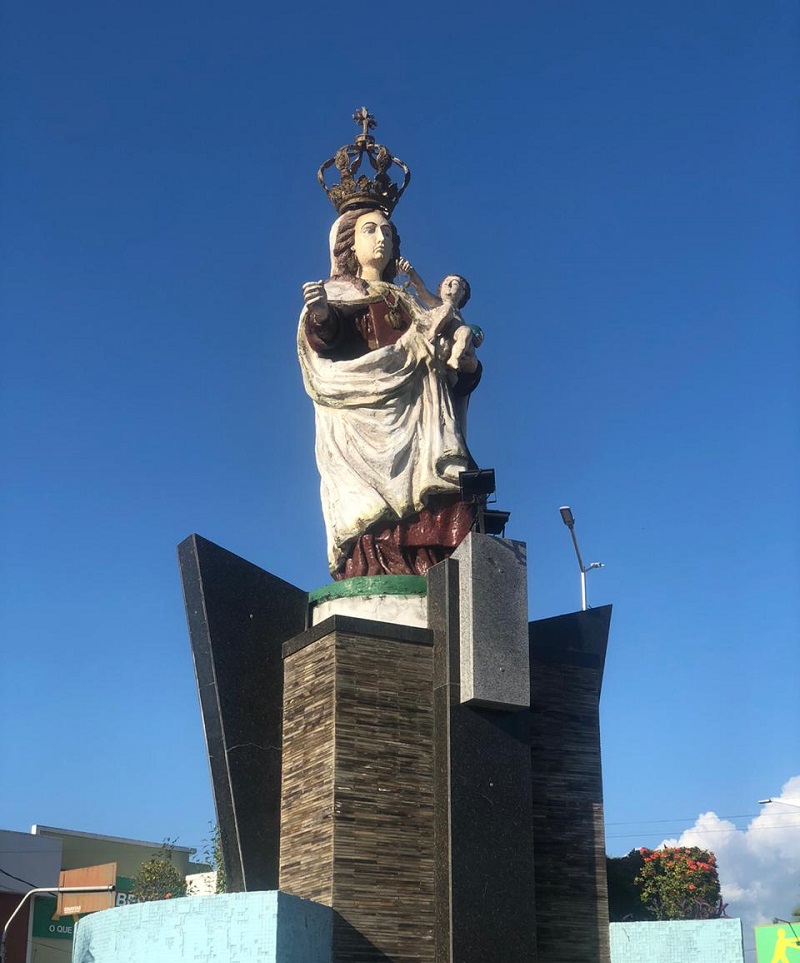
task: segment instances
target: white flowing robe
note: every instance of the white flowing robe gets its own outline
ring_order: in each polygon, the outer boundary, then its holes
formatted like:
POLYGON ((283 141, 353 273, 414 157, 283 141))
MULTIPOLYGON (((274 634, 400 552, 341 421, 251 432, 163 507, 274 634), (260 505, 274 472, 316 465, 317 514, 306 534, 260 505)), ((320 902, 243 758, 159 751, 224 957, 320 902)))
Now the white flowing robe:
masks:
POLYGON ((447 382, 447 370, 435 356, 434 346, 426 335, 431 319, 402 288, 385 282, 373 283, 368 297, 346 282, 331 281, 325 285, 331 305, 357 309, 377 300, 384 291, 401 299, 413 322, 395 344, 375 349, 353 360, 332 360, 312 350, 305 335, 306 311, 301 315, 298 336, 298 352, 306 391, 314 402, 316 423, 316 459, 321 478, 321 498, 328 542, 328 560, 332 572, 337 570, 353 542, 379 521, 394 522, 409 517, 425 507, 427 495, 459 492, 459 473, 470 466, 470 459, 447 382))

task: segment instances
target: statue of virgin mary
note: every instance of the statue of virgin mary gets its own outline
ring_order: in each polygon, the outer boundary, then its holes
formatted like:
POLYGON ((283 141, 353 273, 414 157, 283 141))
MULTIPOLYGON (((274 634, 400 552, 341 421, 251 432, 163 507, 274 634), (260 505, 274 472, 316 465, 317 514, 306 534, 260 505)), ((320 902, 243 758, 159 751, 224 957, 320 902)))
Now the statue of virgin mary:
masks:
POLYGON ((472 527, 474 508, 459 499, 459 473, 476 466, 467 448, 460 411, 481 377, 481 369, 452 373, 436 355, 433 314, 394 281, 400 252, 398 231, 383 211, 366 203, 341 215, 330 230, 331 278, 304 285, 304 305, 298 329, 298 350, 305 388, 314 403, 316 422, 316 457, 321 479, 321 497, 327 535, 329 568, 334 579, 383 574, 425 574, 430 567, 450 555, 472 527))

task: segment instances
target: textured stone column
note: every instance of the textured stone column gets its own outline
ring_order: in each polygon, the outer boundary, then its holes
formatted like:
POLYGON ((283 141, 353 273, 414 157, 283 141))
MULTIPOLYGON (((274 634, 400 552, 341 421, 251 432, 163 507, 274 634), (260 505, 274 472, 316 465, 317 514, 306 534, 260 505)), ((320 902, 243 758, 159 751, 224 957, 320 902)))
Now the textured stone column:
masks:
POLYGON ((610 959, 599 722, 599 700, 612 607, 607 606, 530 623, 531 721, 534 845, 536 857, 536 894, 538 963, 609 963, 610 959))
POLYGON ((328 905, 335 909, 332 958, 335 963, 433 963, 433 721, 431 633, 427 630, 335 615, 285 644, 280 890, 328 905))

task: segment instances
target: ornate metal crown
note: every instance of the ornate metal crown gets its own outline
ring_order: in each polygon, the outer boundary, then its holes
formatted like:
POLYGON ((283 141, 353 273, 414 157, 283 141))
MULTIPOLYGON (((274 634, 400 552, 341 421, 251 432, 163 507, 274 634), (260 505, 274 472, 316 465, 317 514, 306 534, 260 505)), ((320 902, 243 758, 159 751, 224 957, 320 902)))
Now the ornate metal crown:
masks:
POLYGON ((410 170, 404 162, 393 156, 385 146, 377 143, 369 131, 378 125, 365 106, 354 112, 353 119, 362 129, 353 142, 340 148, 335 155, 323 163, 318 172, 318 180, 339 214, 356 208, 380 209, 389 217, 410 182, 410 170), (404 172, 402 184, 398 185, 391 180, 387 172, 393 163, 404 172), (325 180, 325 172, 333 166, 339 171, 340 182, 329 187, 325 180), (374 179, 365 174, 357 175, 365 155, 375 173, 374 179))

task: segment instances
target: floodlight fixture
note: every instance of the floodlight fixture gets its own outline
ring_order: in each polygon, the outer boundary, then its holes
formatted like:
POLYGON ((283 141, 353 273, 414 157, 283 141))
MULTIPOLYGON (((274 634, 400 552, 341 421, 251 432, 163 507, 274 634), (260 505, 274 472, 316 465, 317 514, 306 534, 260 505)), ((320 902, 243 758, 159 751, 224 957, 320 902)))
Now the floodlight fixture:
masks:
POLYGON ((495 474, 494 469, 479 469, 459 472, 459 481, 462 500, 467 501, 484 500, 496 491, 495 474))
POLYGON ((459 477, 461 500, 475 507, 475 518, 473 528, 480 534, 496 535, 500 536, 504 535, 506 525, 510 516, 509 512, 487 509, 488 498, 496 492, 495 469, 478 469, 461 471, 459 477))
POLYGON ((586 566, 584 565, 574 530, 575 520, 572 510, 569 506, 561 506, 559 510, 561 515, 562 520, 569 530, 579 565, 581 585, 581 600, 582 610, 586 612, 587 606, 586 573, 591 570, 604 567, 603 563, 599 562, 593 562, 586 566))
POLYGON ((785 799, 778 797, 771 797, 757 801, 759 805, 764 805, 772 803, 786 805, 800 809, 800 799, 785 799))
POLYGON ((484 509, 479 512, 478 523, 482 528, 484 534, 500 536, 503 536, 505 532, 505 527, 510 517, 510 512, 497 510, 490 510, 484 509))

